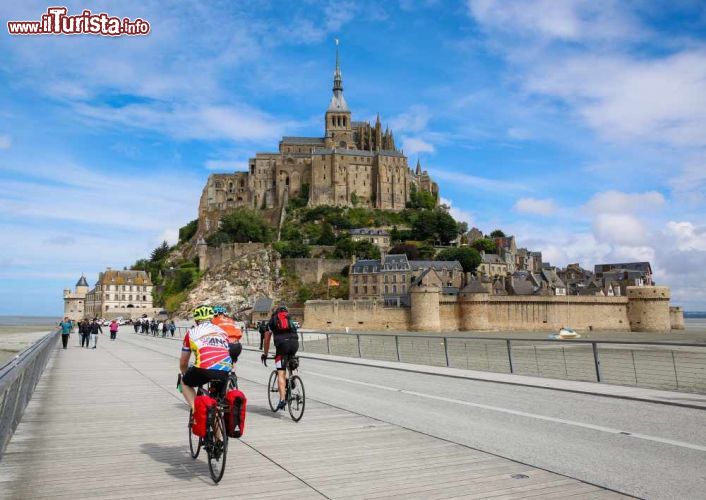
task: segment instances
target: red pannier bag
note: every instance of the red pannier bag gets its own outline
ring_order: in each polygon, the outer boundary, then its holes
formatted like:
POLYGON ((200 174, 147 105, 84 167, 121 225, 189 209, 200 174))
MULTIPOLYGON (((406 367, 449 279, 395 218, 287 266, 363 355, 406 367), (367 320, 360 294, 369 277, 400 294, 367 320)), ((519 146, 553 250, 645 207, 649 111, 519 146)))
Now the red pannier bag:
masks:
POLYGON ((226 400, 228 405, 228 409, 225 418, 226 432, 229 437, 239 438, 244 434, 247 400, 245 394, 239 390, 235 389, 230 391, 226 395, 226 400))
POLYGON ((197 436, 202 438, 206 436, 207 422, 212 409, 217 405, 217 401, 212 397, 205 395, 195 397, 192 429, 192 433, 197 436))

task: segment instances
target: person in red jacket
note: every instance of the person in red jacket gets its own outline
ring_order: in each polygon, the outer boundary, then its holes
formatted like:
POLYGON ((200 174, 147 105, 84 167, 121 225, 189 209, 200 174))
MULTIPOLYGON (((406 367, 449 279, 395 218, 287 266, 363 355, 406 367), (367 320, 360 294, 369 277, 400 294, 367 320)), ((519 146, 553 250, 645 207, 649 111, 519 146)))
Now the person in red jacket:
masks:
POLYGON ((223 306, 213 306, 213 310, 215 315, 211 321, 215 325, 221 328, 228 335, 229 343, 229 352, 233 363, 235 364, 239 356, 242 352, 242 346, 239 341, 242 337, 242 332, 235 321, 227 315, 227 309, 223 306))
POLYGON ((115 320, 112 320, 109 326, 110 336, 110 340, 115 340, 116 338, 117 333, 119 329, 119 325, 118 321, 114 319, 115 320))

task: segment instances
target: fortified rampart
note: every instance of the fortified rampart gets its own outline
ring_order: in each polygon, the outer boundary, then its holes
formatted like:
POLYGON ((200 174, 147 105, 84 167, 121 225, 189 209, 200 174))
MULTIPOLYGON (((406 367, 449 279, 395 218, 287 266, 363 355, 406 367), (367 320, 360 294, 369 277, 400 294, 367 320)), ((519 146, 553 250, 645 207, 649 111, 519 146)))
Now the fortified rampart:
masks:
POLYGON ((325 274, 330 273, 340 273, 351 264, 351 260, 347 259, 302 258, 289 258, 282 261, 284 267, 285 267, 299 277, 303 283, 319 283, 325 274))
POLYGON ((264 243, 238 243, 224 244, 217 247, 210 247, 203 243, 199 243, 197 247, 199 259, 199 270, 203 272, 210 268, 219 266, 225 263, 236 259, 244 255, 264 250, 268 245, 264 243))
POLYGON ((484 330, 507 331, 557 331, 565 325, 579 331, 640 331, 667 332, 672 328, 683 328, 683 315, 680 308, 669 308, 669 289, 665 287, 629 287, 627 297, 553 296, 490 296, 484 293, 462 293, 457 296, 441 295, 438 288, 418 287, 410 292, 410 307, 384 307, 381 302, 368 300, 346 301, 342 300, 322 301, 308 301, 305 306, 304 327, 315 329, 346 329, 365 331, 385 330, 416 331, 471 331, 484 330))

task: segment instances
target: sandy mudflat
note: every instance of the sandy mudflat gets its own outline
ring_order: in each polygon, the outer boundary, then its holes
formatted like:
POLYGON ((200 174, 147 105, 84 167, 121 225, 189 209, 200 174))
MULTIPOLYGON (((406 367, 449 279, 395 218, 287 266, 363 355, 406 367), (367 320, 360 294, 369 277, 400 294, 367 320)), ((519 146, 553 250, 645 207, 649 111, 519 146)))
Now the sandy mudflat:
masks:
POLYGON ((53 330, 46 325, 23 325, 21 326, 0 326, 0 366, 4 363, 18 352, 24 349, 51 331, 53 330))

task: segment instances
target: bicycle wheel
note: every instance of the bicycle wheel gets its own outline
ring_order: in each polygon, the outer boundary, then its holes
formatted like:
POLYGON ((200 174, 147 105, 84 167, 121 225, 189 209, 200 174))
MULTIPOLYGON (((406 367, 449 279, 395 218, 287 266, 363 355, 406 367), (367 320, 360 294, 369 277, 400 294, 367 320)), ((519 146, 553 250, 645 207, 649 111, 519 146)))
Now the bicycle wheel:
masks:
POLYGON ((303 383, 301 379, 298 375, 294 375, 289 380, 289 384, 288 407, 291 418, 297 423, 303 416, 305 407, 305 391, 303 383))
POLYGON ((190 410, 188 429, 190 453, 192 458, 195 459, 198 457, 202 445, 202 441, 200 437, 196 436, 192 431, 193 417, 193 410, 190 410))
POLYGON ((214 418, 210 431, 211 441, 211 446, 207 447, 209 469, 211 477, 216 484, 223 478, 226 462, 228 443, 228 438, 226 431, 224 416, 222 411, 218 409, 214 418))
POLYGON ((270 376, 268 384, 268 401, 270 408, 273 412, 277 411, 277 406, 279 402, 279 394, 277 378, 277 370, 273 370, 270 376))

